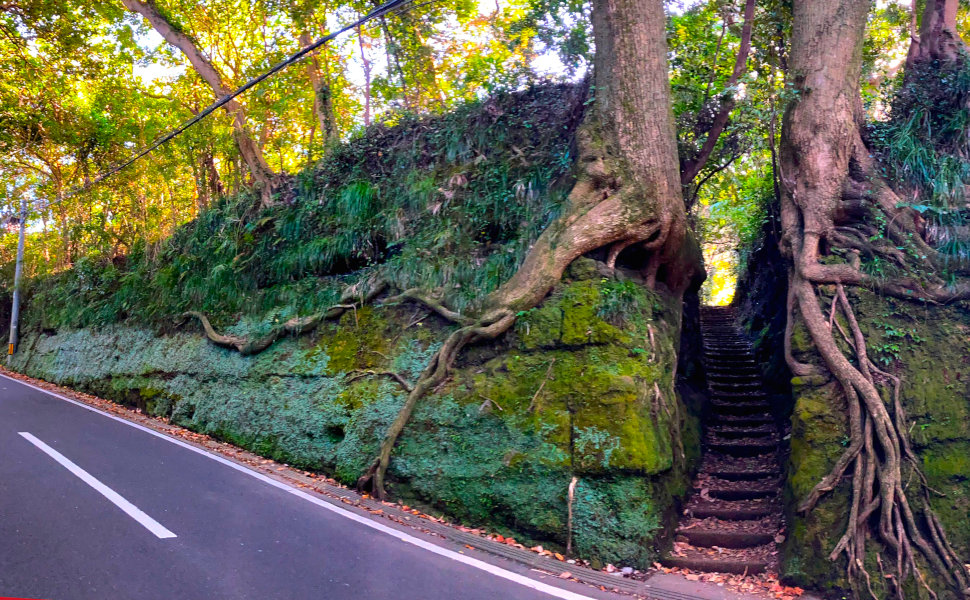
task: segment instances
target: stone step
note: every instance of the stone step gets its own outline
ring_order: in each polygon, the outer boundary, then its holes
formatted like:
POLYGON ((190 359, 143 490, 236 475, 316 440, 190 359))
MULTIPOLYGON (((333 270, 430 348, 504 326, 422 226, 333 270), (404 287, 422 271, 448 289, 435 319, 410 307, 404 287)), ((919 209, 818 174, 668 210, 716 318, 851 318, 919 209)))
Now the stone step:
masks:
POLYGON ((764 572, 767 567, 767 562, 759 559, 744 559, 714 558, 701 556, 695 557, 677 557, 669 554, 663 561, 664 566, 675 568, 680 568, 706 572, 714 572, 734 574, 758 574, 764 572))
POLYGON ((753 440, 754 439, 731 440, 725 440, 707 441, 706 446, 708 450, 723 453, 732 456, 747 457, 760 455, 778 449, 778 443, 776 439, 768 438, 753 440))
POLYGON ((707 432, 712 433, 723 439, 732 439, 754 437, 777 434, 777 428, 774 424, 766 423, 767 424, 749 425, 730 425, 724 424, 712 425, 707 427, 707 432))
POLYGON ((752 376, 748 378, 737 377, 728 380, 713 378, 708 374, 709 391, 718 391, 726 392, 735 391, 751 391, 764 392, 763 385, 752 376))
POLYGON ((729 500, 745 500, 750 499, 773 498, 777 496, 780 490, 780 486, 777 482, 770 485, 755 485, 759 480, 751 481, 727 481, 731 486, 726 485, 714 486, 703 488, 695 486, 694 491, 699 494, 706 488, 709 497, 718 499, 729 500))
POLYGON ((734 481, 748 481, 760 479, 767 477, 776 476, 780 475, 780 468, 757 471, 734 470, 726 469, 719 469, 705 470, 700 473, 723 479, 734 481))
POLYGON ((744 457, 740 457, 712 452, 705 453, 699 469, 703 473, 719 470, 732 471, 780 471, 780 466, 778 454, 772 450, 763 454, 744 457))
POLYGON ((728 431, 726 436, 712 427, 706 431, 704 438, 708 443, 729 443, 752 444, 770 444, 776 447, 780 442, 780 438, 777 431, 765 431, 759 430, 746 434, 736 431, 728 431))
POLYGON ((700 519, 713 518, 736 521, 747 520, 756 520, 781 513, 781 508, 776 498, 766 498, 739 500, 729 500, 717 499, 705 500, 696 495, 685 507, 684 512, 686 516, 700 519))
POLYGON ((732 367, 747 367, 756 368, 759 366, 751 356, 739 356, 737 357, 706 357, 703 362, 708 367, 719 367, 723 368, 732 367))
POLYGON ((718 391, 709 393, 710 401, 715 402, 729 403, 748 402, 755 402, 770 405, 769 398, 764 392, 758 391, 749 391, 735 392, 718 391))
POLYGON ((770 405, 766 402, 750 402, 728 401, 710 401, 711 412, 716 414, 735 415, 748 415, 764 413, 770 409, 770 405))
POLYGON ((755 359, 750 353, 746 352, 729 353, 721 351, 705 351, 705 360, 713 363, 732 364, 755 363, 755 359))
POLYGON ((730 381, 709 380, 709 391, 712 393, 729 393, 734 392, 765 393, 763 388, 760 383, 757 383, 758 388, 742 379, 734 379, 730 381))
POLYGON ((759 390, 757 391, 719 391, 712 393, 712 400, 733 401, 762 401, 767 400, 768 396, 765 392, 759 390))
POLYGON ((736 415, 724 414, 717 415, 718 422, 725 425, 740 426, 749 426, 775 422, 774 416, 768 412, 756 413, 736 415))
POLYGON ((749 359, 745 361, 725 361, 707 358, 703 361, 706 368, 711 371, 717 373, 727 372, 752 375, 760 376, 761 374, 759 365, 753 360, 749 359))
POLYGON ((761 373, 760 368, 756 365, 715 365, 707 363, 705 367, 709 376, 726 376, 743 377, 752 378, 750 377, 761 378, 761 373))
POLYGON ((707 376, 708 382, 713 383, 731 384, 732 383, 755 383, 762 385, 761 379, 758 374, 750 373, 741 373, 728 371, 717 373, 708 371, 707 376))
POLYGON ((702 527, 694 528, 678 528, 675 535, 684 537, 688 543, 696 547, 714 547, 738 549, 754 547, 772 543, 778 532, 756 531, 739 531, 702 527))

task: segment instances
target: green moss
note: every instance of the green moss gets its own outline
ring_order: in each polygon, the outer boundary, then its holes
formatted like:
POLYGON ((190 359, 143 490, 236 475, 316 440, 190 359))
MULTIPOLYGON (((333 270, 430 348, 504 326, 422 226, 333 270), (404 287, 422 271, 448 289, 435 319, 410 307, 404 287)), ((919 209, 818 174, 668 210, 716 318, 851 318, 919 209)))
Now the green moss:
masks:
MULTIPOLYGON (((651 296, 625 307, 632 316, 619 325, 606 322, 601 313, 602 290, 612 285, 600 279, 569 282, 521 320, 531 326, 492 344, 476 347, 463 354, 448 383, 421 401, 396 447, 389 472, 391 491, 396 496, 434 508, 470 524, 488 525, 526 542, 561 548, 566 544, 567 489, 573 476, 579 479, 574 507, 573 544, 583 556, 597 561, 647 566, 662 548, 664 526, 671 524, 680 498, 687 492, 690 461, 696 459, 700 428, 675 394, 672 376, 679 322, 678 305, 651 296), (686 441, 683 458, 671 440, 674 431, 686 441), (653 347, 643 327, 649 323, 654 335, 653 347)), ((24 337, 31 356, 17 355, 16 366, 32 375, 172 416, 172 421, 299 467, 324 471, 351 485, 370 463, 386 430, 405 399, 401 387, 386 377, 348 377, 356 369, 393 370, 414 381, 450 329, 433 318, 414 325, 414 308, 369 307, 343 315, 339 323, 327 323, 311 335, 285 338, 257 356, 244 357, 213 345, 189 330, 158 337, 152 330, 119 326, 24 337)), ((251 324, 247 322, 234 325, 238 332, 251 324)))
POLYGON ((387 347, 393 334, 393 328, 386 319, 376 314, 372 307, 363 307, 354 311, 348 311, 341 318, 338 325, 328 327, 319 348, 328 355, 327 370, 330 375, 344 373, 357 369, 371 369, 381 362, 382 354, 386 357, 387 347))
MULTIPOLYGON (((911 439, 923 462, 923 470, 933 488, 946 494, 940 498, 932 494, 931 503, 954 545, 961 553, 970 548, 970 527, 966 519, 970 506, 970 367, 967 350, 970 316, 956 307, 921 308, 916 305, 879 297, 863 290, 855 290, 851 299, 874 360, 903 380, 902 399, 911 423, 911 439)), ((804 498, 829 471, 849 442, 845 403, 835 384, 823 384, 816 378, 796 378, 792 380, 795 398, 786 498, 793 504, 804 498)), ((782 552, 783 572, 795 584, 829 590, 843 590, 849 587, 844 578, 844 558, 832 563, 827 557, 844 531, 850 491, 845 481, 823 497, 816 508, 807 515, 789 513, 790 533, 782 552)), ((804 353, 804 339, 795 339, 793 347, 804 353)), ((946 587, 935 580, 930 584, 940 591, 946 587)), ((800 359, 819 360, 811 354, 803 354, 800 359)), ((795 336, 805 335, 800 325, 795 336)), ((871 553, 866 564, 875 560, 871 553)))
POLYGON ((567 277, 575 281, 593 280, 600 277, 597 262, 592 259, 584 257, 579 257, 572 262, 566 272, 567 277))
POLYGON ((595 281, 583 281, 567 287, 559 303, 563 313, 561 339, 562 344, 569 346, 592 344, 603 344, 612 342, 629 344, 631 338, 621 330, 598 317, 597 309, 600 299, 600 283, 595 281))
POLYGON ((970 441, 963 441, 958 443, 948 444, 939 444, 929 448, 922 453, 924 474, 931 479, 938 480, 953 479, 962 481, 970 479, 970 441))

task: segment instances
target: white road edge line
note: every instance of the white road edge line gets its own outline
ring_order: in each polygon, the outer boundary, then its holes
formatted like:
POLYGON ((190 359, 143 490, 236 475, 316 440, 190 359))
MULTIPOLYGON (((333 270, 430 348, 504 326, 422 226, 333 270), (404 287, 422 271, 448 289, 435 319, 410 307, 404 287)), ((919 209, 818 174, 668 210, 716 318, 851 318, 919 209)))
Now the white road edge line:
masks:
POLYGON ((596 600, 596 599, 538 581, 477 559, 442 547, 330 503, 242 465, 152 429, 111 414, 89 405, 0 373, 1 377, 109 418, 211 459, 272 486, 292 494, 325 509, 356 522, 441 556, 483 571, 498 577, 563 600, 596 600))
POLYGON ((28 432, 18 432, 18 434, 52 458, 58 463, 102 495, 161 540, 178 537, 123 497, 44 442, 28 432))

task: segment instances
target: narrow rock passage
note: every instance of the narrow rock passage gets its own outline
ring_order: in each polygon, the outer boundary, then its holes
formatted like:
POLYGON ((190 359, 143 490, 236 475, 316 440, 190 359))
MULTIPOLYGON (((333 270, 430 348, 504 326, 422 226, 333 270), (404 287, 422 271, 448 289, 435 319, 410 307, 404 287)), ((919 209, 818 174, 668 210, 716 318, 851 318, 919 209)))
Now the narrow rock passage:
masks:
POLYGON ((702 462, 694 487, 694 493, 688 502, 676 533, 674 548, 663 561, 666 566, 706 571, 755 574, 774 566, 776 554, 776 539, 782 529, 782 511, 780 502, 781 474, 779 458, 780 436, 749 341, 740 332, 733 309, 725 307, 704 307, 701 313, 704 357, 710 400, 706 416, 702 462))

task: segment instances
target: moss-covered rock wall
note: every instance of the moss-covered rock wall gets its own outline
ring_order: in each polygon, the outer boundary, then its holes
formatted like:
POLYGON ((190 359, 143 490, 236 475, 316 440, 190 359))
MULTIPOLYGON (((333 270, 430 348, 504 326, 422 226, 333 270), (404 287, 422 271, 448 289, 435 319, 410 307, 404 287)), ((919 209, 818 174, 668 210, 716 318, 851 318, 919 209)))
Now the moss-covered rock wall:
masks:
MULTIPOLYGON (((932 503, 959 555, 970 556, 970 443, 970 312, 960 307, 928 306, 881 297, 864 290, 851 290, 850 298, 868 342, 870 355, 881 368, 903 379, 902 400, 911 423, 910 433, 930 486, 944 495, 933 495, 932 503)), ((775 396, 780 413, 785 414, 790 438, 784 494, 788 532, 782 551, 782 574, 795 584, 837 595, 849 591, 843 557, 834 562, 827 558, 846 529, 851 492, 848 479, 824 497, 810 514, 799 514, 794 508, 829 471, 849 443, 846 402, 837 383, 823 378, 790 378, 791 394, 787 407, 781 394, 775 396)), ((783 282, 775 286, 765 285, 766 275, 755 277, 749 293, 738 301, 753 336, 766 351, 762 358, 769 386, 780 390, 788 383, 781 348, 784 327, 783 282)), ((802 362, 820 362, 805 327, 796 323, 792 341, 794 356, 802 362)), ((873 587, 879 597, 888 597, 890 592, 881 578, 873 577, 873 587)), ((868 567, 871 573, 880 573, 874 552, 870 552, 868 567)), ((942 582, 931 579, 931 585, 944 596, 948 593, 942 582)), ((911 597, 920 597, 921 592, 913 588, 911 597)))
MULTIPOLYGON (((497 343, 466 349, 451 379, 422 402, 398 444, 391 465, 392 495, 429 506, 468 523, 490 525, 525 541, 563 547, 567 537, 567 490, 572 477, 577 477, 572 538, 576 554, 594 561, 647 566, 664 542, 662 532, 673 517, 699 446, 697 422, 676 395, 674 376, 680 330, 680 305, 633 282, 604 276, 590 260, 581 260, 544 304, 521 315, 515 330, 497 343)), ((304 337, 283 339, 261 354, 247 357, 210 344, 193 325, 169 334, 126 324, 51 332, 27 331, 12 367, 27 374, 132 405, 287 463, 328 473, 349 484, 355 481, 375 454, 380 440, 404 399, 402 388, 390 378, 371 375, 365 371, 394 371, 413 381, 445 336, 449 326, 415 305, 362 307, 304 337)), ((239 335, 260 327, 243 320, 232 329, 239 335)))
MULTIPOLYGON (((851 300, 869 344, 869 352, 881 368, 903 378, 902 401, 911 423, 910 435, 930 486, 943 495, 932 495, 932 505, 960 556, 970 555, 970 419, 970 313, 959 307, 927 306, 880 297, 862 289, 854 291, 851 300)), ((845 400, 834 383, 794 379, 794 403, 788 493, 792 499, 804 498, 821 478, 826 475, 848 443, 845 400)), ((827 557, 845 530, 850 490, 846 481, 807 515, 794 515, 784 558, 785 572, 796 581, 835 590, 845 588, 844 565, 829 562, 827 557)), ((798 326, 793 337, 793 350, 802 360, 809 360, 812 349, 806 329, 798 326)), ((872 571, 879 573, 874 554, 870 558, 872 571)), ((937 591, 946 594, 942 583, 937 591)), ((916 480, 908 482, 915 491, 916 480)))

